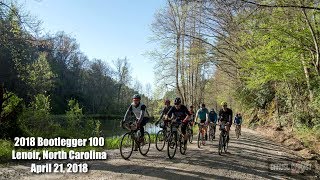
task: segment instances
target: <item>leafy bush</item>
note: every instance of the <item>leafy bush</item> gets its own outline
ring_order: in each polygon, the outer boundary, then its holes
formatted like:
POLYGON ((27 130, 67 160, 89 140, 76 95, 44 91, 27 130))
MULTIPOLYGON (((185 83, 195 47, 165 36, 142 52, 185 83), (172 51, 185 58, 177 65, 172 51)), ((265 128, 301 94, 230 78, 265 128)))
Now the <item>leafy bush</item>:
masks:
POLYGON ((14 136, 21 135, 21 132, 17 123, 17 118, 23 107, 23 102, 21 98, 20 98, 15 94, 11 92, 7 92, 9 93, 5 93, 3 98, 5 99, 5 100, 2 105, 3 108, 1 113, 0 114, 0 119, 1 123, 0 128, 0 138, 13 138, 14 136))
POLYGON ((19 117, 19 125, 21 129, 22 129, 27 136, 35 136, 48 137, 52 137, 53 133, 58 127, 58 125, 53 122, 51 117, 50 114, 51 107, 50 106, 50 96, 47 96, 43 94, 39 94, 34 97, 34 101, 32 102, 31 103, 29 107, 25 108, 24 109, 22 113, 19 117))
POLYGON ((68 103, 68 111, 66 111, 67 126, 68 128, 64 131, 68 131, 70 136, 73 137, 82 137, 99 136, 100 134, 100 128, 101 124, 100 121, 91 119, 85 119, 83 113, 82 108, 80 108, 79 103, 74 99, 70 99, 68 103))
POLYGON ((5 162, 11 159, 11 155, 13 148, 13 143, 11 141, 3 140, 0 139, 0 162, 5 162))

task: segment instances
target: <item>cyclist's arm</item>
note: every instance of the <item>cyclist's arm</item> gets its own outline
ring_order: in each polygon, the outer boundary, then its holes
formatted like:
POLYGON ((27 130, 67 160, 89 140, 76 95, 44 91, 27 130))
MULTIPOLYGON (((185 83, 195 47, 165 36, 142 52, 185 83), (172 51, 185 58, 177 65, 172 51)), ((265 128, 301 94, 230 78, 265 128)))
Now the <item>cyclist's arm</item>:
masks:
POLYGON ((216 112, 214 115, 214 123, 217 123, 218 118, 216 112))
POLYGON ((191 113, 187 110, 189 109, 185 108, 185 112, 187 116, 185 117, 184 121, 186 121, 190 119, 191 115, 191 113))
POLYGON ((233 113, 231 109, 230 108, 229 121, 230 125, 232 125, 232 113, 233 113))
POLYGON ((196 113, 196 115, 194 120, 197 124, 198 122, 198 117, 199 109, 196 113))
POLYGON ((166 109, 163 109, 160 116, 159 121, 163 118, 164 114, 164 110, 166 109))
POLYGON ((128 119, 130 112, 131 114, 132 109, 132 105, 130 105, 127 110, 125 114, 124 119, 121 121, 124 122, 128 119))
POLYGON ((173 108, 170 108, 170 109, 167 114, 166 117, 167 115, 167 119, 171 120, 173 115, 173 110, 174 112, 173 108))
POLYGON ((138 120, 138 123, 141 123, 144 117, 144 115, 146 110, 146 106, 144 105, 141 106, 141 111, 140 116, 138 120))
POLYGON ((206 114, 206 123, 209 123, 209 113, 207 109, 206 114))

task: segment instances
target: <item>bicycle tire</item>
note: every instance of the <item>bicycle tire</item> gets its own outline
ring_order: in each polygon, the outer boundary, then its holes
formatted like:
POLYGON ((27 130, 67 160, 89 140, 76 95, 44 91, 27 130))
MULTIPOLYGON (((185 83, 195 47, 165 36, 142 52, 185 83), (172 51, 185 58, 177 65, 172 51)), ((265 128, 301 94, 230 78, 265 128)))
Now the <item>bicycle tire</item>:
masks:
POLYGON ((164 149, 166 141, 165 138, 166 140, 166 136, 164 130, 161 130, 157 133, 156 138, 156 148, 158 151, 162 151, 164 149), (159 143, 159 137, 162 132, 163 138, 162 143, 159 143))
POLYGON ((179 139, 180 143, 179 141, 180 145, 180 153, 183 155, 187 154, 186 153, 187 145, 187 141, 185 144, 184 142, 184 138, 180 136, 180 141, 179 139))
POLYGON ((134 145, 135 144, 133 139, 132 138, 132 133, 130 132, 128 132, 124 134, 121 140, 120 145, 120 153, 123 159, 127 160, 128 159, 131 157, 133 151, 134 145), (125 137, 129 136, 131 143, 131 151, 129 148, 129 153, 126 157, 124 154, 124 148, 127 148, 122 146, 125 146, 123 145, 125 137))
POLYGON ((147 144, 147 148, 145 152, 144 150, 143 152, 142 147, 139 143, 139 151, 141 155, 146 156, 150 149, 150 143, 151 145, 150 139, 150 135, 146 130, 144 133, 144 140, 145 144, 143 146, 144 148, 147 144), (148 142, 148 144, 145 143, 148 142))
POLYGON ((171 159, 175 156, 177 147, 177 142, 176 133, 170 133, 169 138, 168 136, 167 152, 169 158, 171 159), (171 154, 170 150, 174 150, 173 151, 171 154))

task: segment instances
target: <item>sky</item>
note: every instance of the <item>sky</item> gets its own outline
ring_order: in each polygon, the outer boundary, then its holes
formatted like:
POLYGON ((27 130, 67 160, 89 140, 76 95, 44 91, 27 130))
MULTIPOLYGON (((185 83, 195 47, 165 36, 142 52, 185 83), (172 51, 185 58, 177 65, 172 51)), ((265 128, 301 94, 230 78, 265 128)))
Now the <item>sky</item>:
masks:
POLYGON ((153 21, 155 12, 165 5, 165 0, 19 0, 18 2, 23 5, 25 10, 30 12, 30 14, 43 22, 42 27, 44 32, 53 34, 59 31, 63 31, 75 38, 80 45, 80 49, 91 59, 96 58, 106 61, 111 65, 114 59, 127 57, 131 65, 133 78, 137 78, 142 84, 150 83, 154 89, 154 74, 153 70, 154 64, 150 58, 144 55, 146 52, 156 48, 149 40, 152 35, 151 28, 151 24, 153 21))

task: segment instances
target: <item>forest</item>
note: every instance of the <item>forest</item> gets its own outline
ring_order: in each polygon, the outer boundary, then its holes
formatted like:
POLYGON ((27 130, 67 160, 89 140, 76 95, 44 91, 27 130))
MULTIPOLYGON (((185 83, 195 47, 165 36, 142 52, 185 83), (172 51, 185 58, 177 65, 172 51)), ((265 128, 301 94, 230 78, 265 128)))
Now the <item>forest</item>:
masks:
POLYGON ((319 150, 320 128, 320 60, 319 40, 320 36, 320 14, 319 1, 315 0, 210 0, 190 1, 168 0, 166 6, 156 14, 152 27, 154 34, 154 39, 162 48, 149 54, 157 59, 158 71, 163 73, 157 75, 160 87, 168 83, 175 87, 176 95, 182 97, 185 104, 198 105, 203 102, 210 108, 220 109, 220 103, 225 100, 236 114, 238 112, 244 115, 246 124, 250 127, 272 126, 279 130, 287 130, 302 141, 304 145, 319 150))
MULTIPOLYGON (((29 12, 22 11, 18 4, 10 1, 0 1, 0 117, 0 138, 12 138, 16 136, 55 136, 59 135, 76 137, 82 135, 88 136, 99 132, 99 122, 93 117, 105 117, 118 118, 122 117, 131 101, 133 93, 150 94, 150 83, 145 86, 131 76, 132 69, 126 57, 112 60, 112 65, 101 59, 89 59, 80 49, 77 40, 63 31, 52 34, 41 35, 41 22, 29 12), (71 132, 79 128, 83 130, 77 133, 71 132)), ((149 105, 149 98, 143 96, 145 104, 149 105)))
POLYGON ((168 98, 181 97, 184 104, 197 106, 204 102, 208 108, 219 109, 221 101, 226 101, 235 113, 240 112, 244 115, 245 123, 250 127, 274 125, 278 128, 287 128, 307 146, 314 147, 320 138, 320 9, 319 0, 281 0, 277 1, 265 0, 167 0, 165 5, 159 9, 151 23, 152 41, 158 45, 157 49, 146 53, 155 63, 156 87, 153 93, 149 92, 150 85, 143 90, 142 83, 132 78, 130 72, 131 67, 126 58, 115 59, 111 65, 100 59, 88 59, 80 49, 76 40, 64 32, 39 36, 41 25, 37 19, 22 11, 14 3, 0 2, 0 138, 11 138, 17 134, 39 136, 74 136, 99 134, 100 122, 92 117, 97 116, 122 116, 131 100, 132 93, 141 93, 150 110, 154 116, 158 116, 164 99, 168 98), (73 134, 68 133, 79 128, 83 130, 73 134))

